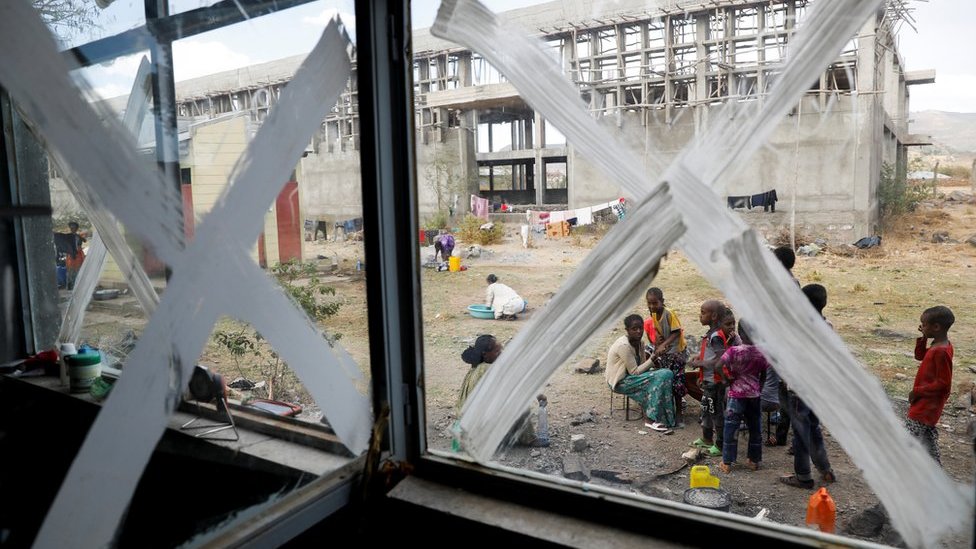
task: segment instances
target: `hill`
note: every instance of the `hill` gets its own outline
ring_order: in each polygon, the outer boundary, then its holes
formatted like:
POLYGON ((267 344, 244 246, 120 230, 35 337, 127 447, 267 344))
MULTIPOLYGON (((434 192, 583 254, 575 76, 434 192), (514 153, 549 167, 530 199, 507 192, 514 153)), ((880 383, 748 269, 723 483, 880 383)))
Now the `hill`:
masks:
POLYGON ((958 153, 976 153, 976 113, 961 113, 927 110, 926 111, 914 112, 910 115, 911 121, 909 131, 914 134, 931 135, 935 143, 945 148, 947 152, 958 153))

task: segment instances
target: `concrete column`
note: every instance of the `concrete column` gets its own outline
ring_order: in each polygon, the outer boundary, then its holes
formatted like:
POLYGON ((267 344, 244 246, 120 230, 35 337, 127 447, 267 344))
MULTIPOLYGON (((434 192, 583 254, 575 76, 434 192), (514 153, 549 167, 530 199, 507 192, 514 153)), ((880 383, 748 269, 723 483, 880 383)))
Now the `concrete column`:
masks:
POLYGON ((708 98, 707 79, 707 65, 704 61, 707 54, 705 45, 703 43, 701 37, 708 37, 708 30, 709 18, 708 14, 696 16, 696 34, 699 38, 696 42, 696 55, 698 62, 696 65, 696 75, 695 96, 689 99, 698 102, 703 102, 708 98))
POLYGON ((884 115, 883 98, 876 93, 883 84, 884 70, 875 63, 876 41, 880 38, 876 35, 878 22, 876 16, 869 19, 860 30, 858 36, 857 71, 857 95, 853 101, 855 112, 852 122, 855 126, 851 133, 857 141, 851 147, 854 165, 850 176, 855 224, 855 237, 869 236, 875 229, 879 221, 878 189, 882 156, 884 115))
POLYGON ((534 128, 535 138, 533 143, 535 156, 534 163, 535 204, 539 205, 543 204, 545 199, 544 195, 545 191, 546 181, 545 167, 542 157, 542 150, 545 146, 544 131, 544 120, 538 112, 534 112, 534 128))

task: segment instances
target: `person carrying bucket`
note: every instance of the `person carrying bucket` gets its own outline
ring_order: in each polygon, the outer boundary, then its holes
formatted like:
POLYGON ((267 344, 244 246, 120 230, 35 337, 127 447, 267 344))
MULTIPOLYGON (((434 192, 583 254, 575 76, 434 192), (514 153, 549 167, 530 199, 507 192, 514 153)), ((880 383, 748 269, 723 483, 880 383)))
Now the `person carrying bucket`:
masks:
POLYGON ((493 274, 489 274, 487 278, 488 286, 486 293, 485 305, 493 308, 495 319, 517 320, 517 314, 523 312, 525 308, 525 301, 510 287, 499 282, 497 276, 493 274))

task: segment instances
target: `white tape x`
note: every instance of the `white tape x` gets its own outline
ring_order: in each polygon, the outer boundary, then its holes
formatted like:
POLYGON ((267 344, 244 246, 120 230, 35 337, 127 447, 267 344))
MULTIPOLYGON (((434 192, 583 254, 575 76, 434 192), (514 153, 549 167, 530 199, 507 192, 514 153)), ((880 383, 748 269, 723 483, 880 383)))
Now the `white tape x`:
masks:
MULTIPOLYGON (((581 104, 577 90, 540 43, 505 25, 477 0, 444 0, 431 34, 465 45, 483 55, 512 82, 529 104, 554 124, 581 153, 640 203, 666 181, 686 231, 680 242, 683 251, 754 327, 753 336, 781 373, 830 428, 832 434, 864 472, 865 478, 884 504, 904 539, 912 546, 935 543, 946 530, 961 528, 973 513, 972 488, 954 484, 898 422, 878 381, 860 366, 837 334, 830 330, 769 252, 760 246, 756 234, 725 208, 711 187, 719 185, 760 146, 809 85, 878 6, 879 1, 845 0, 819 2, 791 43, 790 61, 766 102, 744 116, 734 101, 701 141, 708 146, 689 146, 657 181, 640 168, 645 164, 625 143, 594 120, 581 104)), ((580 335, 569 329, 554 331, 549 328, 575 326, 582 315, 604 319, 633 288, 621 287, 589 302, 587 307, 547 307, 521 331, 468 399, 460 422, 467 451, 477 459, 487 462, 536 391, 576 348, 580 335)), ((560 289, 560 295, 595 296, 592 286, 613 286, 619 279, 599 274, 609 266, 587 260, 560 289)), ((614 246, 623 246, 621 225, 590 253, 603 254, 616 270, 648 267, 614 246), (607 255, 605 247, 622 253, 607 255)), ((660 213, 647 208, 628 217, 626 224, 658 225, 660 213)), ((644 253, 658 255, 664 251, 661 241, 650 242, 644 253)))
POLYGON ((0 4, 0 82, 46 140, 122 222, 174 270, 164 296, 128 360, 125 371, 91 429, 52 506, 36 540, 38 546, 103 546, 110 543, 124 510, 217 318, 226 312, 253 324, 297 373, 344 444, 355 454, 366 448, 371 417, 369 399, 355 387, 363 375, 343 349, 331 347, 309 320, 252 260, 249 251, 261 231, 264 216, 309 140, 343 89, 350 73, 349 44, 336 21, 331 22, 313 51, 308 56, 235 169, 231 184, 199 228, 195 240, 184 252, 181 248, 180 200, 158 173, 150 170, 116 123, 101 121, 73 88, 64 62, 48 32, 25 0, 0 4))

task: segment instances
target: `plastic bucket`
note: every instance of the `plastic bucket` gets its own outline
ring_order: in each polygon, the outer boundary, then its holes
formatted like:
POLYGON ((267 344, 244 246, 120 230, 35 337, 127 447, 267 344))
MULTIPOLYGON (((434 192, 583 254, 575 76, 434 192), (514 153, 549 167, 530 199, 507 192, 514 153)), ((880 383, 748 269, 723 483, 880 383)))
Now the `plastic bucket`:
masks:
POLYGON ((69 389, 71 393, 80 393, 89 392, 93 383, 101 375, 100 360, 100 355, 97 351, 93 352, 70 355, 65 358, 69 379, 69 389))
POLYGON ((450 256, 449 259, 449 272, 459 272, 461 269, 461 258, 456 256, 450 256))
POLYGON ((684 503, 703 508, 726 512, 730 511, 732 501, 729 493, 724 490, 718 488, 704 487, 686 489, 683 497, 684 503))

